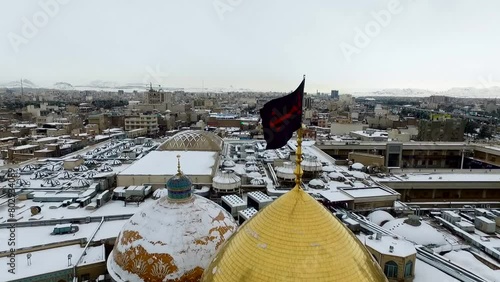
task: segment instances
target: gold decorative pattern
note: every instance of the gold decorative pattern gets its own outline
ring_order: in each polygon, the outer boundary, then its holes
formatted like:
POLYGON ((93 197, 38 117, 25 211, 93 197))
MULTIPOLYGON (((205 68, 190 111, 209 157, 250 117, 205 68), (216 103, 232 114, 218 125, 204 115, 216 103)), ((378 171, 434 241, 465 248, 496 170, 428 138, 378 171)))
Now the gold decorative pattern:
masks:
POLYGON ((173 257, 168 254, 156 253, 150 254, 141 246, 128 248, 126 252, 122 253, 115 248, 113 254, 115 262, 121 267, 125 269, 133 269, 135 274, 140 277, 144 281, 162 281, 168 273, 173 273, 178 271, 178 268, 174 262, 173 257))
POLYGON ((122 232, 121 236, 117 237, 120 238, 121 238, 120 241, 121 245, 127 245, 135 241, 144 238, 136 231, 132 231, 126 230, 122 232))
POLYGON ((170 281, 174 282, 189 281, 199 281, 205 268, 210 262, 211 258, 236 229, 237 225, 232 216, 212 201, 195 195, 187 201, 179 202, 164 198, 160 199, 154 204, 135 214, 124 226, 117 239, 108 263, 108 271, 118 281, 138 282, 143 281, 170 281))
POLYGON ((337 219, 314 199, 300 188, 296 187, 289 192, 279 198, 240 227, 239 231, 232 236, 221 248, 203 274, 202 281, 232 282, 237 281, 362 281, 372 282, 387 281, 381 269, 360 241, 337 219))

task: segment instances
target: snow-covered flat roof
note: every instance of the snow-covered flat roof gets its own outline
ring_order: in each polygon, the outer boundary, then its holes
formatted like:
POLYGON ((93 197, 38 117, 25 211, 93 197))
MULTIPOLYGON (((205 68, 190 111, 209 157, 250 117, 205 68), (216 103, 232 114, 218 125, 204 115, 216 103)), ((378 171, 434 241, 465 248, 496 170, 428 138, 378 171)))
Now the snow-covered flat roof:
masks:
POLYGON ((392 194, 380 188, 361 188, 359 189, 344 189, 343 191, 352 197, 356 198, 371 197, 384 196, 388 196, 392 195, 392 194))
MULTIPOLYGON (((4 257, 0 258, 0 270, 2 274, 2 281, 21 279, 46 273, 58 271, 66 269, 71 269, 85 249, 80 247, 80 245, 71 245, 68 246, 43 250, 41 251, 31 252, 31 265, 27 266, 27 259, 26 254, 21 254, 16 256, 16 265, 15 274, 9 273, 8 257, 4 257), (68 255, 72 254, 72 266, 68 266, 68 255)), ((105 260, 104 253, 104 245, 96 247, 91 247, 86 250, 86 254, 82 259, 82 264, 88 264, 102 262, 105 260)))
POLYGON ((375 235, 365 237, 365 244, 373 249, 374 249, 381 253, 394 255, 401 257, 406 257, 417 253, 414 244, 403 239, 400 239, 396 237, 394 238, 391 236, 382 236, 378 241, 375 235), (392 253, 390 248, 392 245, 392 253))
POLYGON ((390 177, 386 177, 382 178, 374 177, 373 178, 380 182, 409 182, 407 181, 414 182, 500 182, 500 174, 497 172, 487 172, 482 173, 411 173, 404 175, 403 174, 390 177))
POLYGON ((443 272, 427 263, 421 260, 417 259, 415 266, 415 276, 413 282, 428 282, 432 281, 451 282, 460 282, 456 279, 443 272))
MULTIPOLYGON (((36 226, 22 227, 16 227, 16 248, 20 249, 55 243, 86 238, 91 236, 98 226, 99 222, 93 222, 93 223, 74 225, 79 227, 79 231, 75 233, 67 234, 51 235, 53 230, 57 225, 36 226)), ((0 241, 6 242, 8 234, 8 232, 0 232, 0 241)), ((7 251, 9 247, 5 244, 0 246, 0 251, 7 251)), ((65 224, 57 224, 60 226, 65 224)), ((117 235, 118 233, 120 230, 117 231, 117 235)))
POLYGON ((326 199, 331 202, 337 202, 352 201, 353 199, 354 198, 350 196, 341 191, 327 190, 329 191, 321 191, 320 194, 322 196, 326 199))
MULTIPOLYGON (((71 218, 93 216, 93 217, 100 216, 133 214, 142 209, 144 205, 152 202, 155 200, 149 198, 138 206, 136 205, 130 205, 124 206, 123 201, 116 201, 112 200, 108 202, 101 207, 95 210, 87 210, 84 208, 69 209, 66 207, 61 207, 54 209, 48 207, 56 203, 46 203, 34 202, 30 200, 21 201, 26 206, 17 212, 21 218, 17 221, 28 221, 31 216, 30 208, 33 206, 40 206, 42 209, 40 215, 44 215, 43 220, 56 219, 66 219, 71 218)), ((8 205, 0 205, 0 215, 7 214, 8 205)), ((8 217, 0 218, 0 223, 5 223, 8 217)))
POLYGON ((476 258, 475 258, 473 254, 467 251, 460 250, 458 251, 452 251, 444 255, 445 258, 449 259, 453 262, 466 269, 482 277, 488 281, 500 281, 500 270, 494 270, 484 264, 476 258))
POLYGON ((144 157, 133 164, 119 174, 120 175, 173 175, 177 173, 177 155, 180 155, 181 169, 187 175, 211 175, 213 166, 216 165, 216 160, 217 152, 191 151, 152 151, 144 157))
POLYGON ((23 145, 15 147, 11 148, 14 150, 22 150, 34 148, 38 147, 38 145, 23 145))

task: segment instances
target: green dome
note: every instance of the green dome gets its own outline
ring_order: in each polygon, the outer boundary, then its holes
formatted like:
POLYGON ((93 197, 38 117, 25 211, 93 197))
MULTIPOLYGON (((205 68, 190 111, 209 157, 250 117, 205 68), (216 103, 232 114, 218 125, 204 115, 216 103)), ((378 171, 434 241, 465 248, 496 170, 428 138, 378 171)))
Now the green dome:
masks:
POLYGON ((171 199, 176 200, 189 199, 192 194, 192 183, 190 179, 181 172, 180 167, 180 157, 178 154, 178 173, 169 179, 166 184, 166 188, 168 191, 168 198, 171 199))

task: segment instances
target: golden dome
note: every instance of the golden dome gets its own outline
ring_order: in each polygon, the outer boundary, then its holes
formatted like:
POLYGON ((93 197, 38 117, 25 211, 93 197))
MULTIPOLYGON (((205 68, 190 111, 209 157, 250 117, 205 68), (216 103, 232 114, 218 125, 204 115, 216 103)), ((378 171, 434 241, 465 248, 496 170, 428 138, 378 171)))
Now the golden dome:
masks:
POLYGON ((214 202, 200 196, 192 195, 191 197, 181 200, 164 196, 135 214, 123 227, 116 240, 114 248, 108 259, 107 268, 114 281, 122 281, 133 282, 146 281, 150 282, 159 281, 199 281, 204 270, 209 264, 217 250, 236 230, 237 224, 231 215, 214 202))
POLYGON ((204 270, 202 281, 357 281, 387 281, 382 271, 371 255, 357 238, 337 219, 314 199, 300 188, 294 188, 257 214, 240 228, 224 245, 213 259, 209 267, 204 270))

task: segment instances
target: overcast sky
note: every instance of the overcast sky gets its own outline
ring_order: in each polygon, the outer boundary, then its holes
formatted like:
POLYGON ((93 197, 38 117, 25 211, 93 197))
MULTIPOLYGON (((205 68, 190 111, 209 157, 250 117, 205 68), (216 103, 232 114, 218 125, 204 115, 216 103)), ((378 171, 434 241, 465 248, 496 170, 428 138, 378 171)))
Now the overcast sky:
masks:
POLYGON ((477 86, 484 80, 500 82, 500 1, 496 0, 412 0, 391 1, 373 0, 301 0, 192 0, 188 1, 154 0, 125 1, 121 0, 0 0, 0 83, 26 78, 41 86, 63 81, 78 85, 95 80, 114 81, 121 83, 152 81, 175 87, 215 87, 286 91, 294 89, 299 83, 303 74, 307 75, 306 90, 312 92, 339 89, 343 92, 393 88, 417 88, 441 90, 453 87, 477 86))

